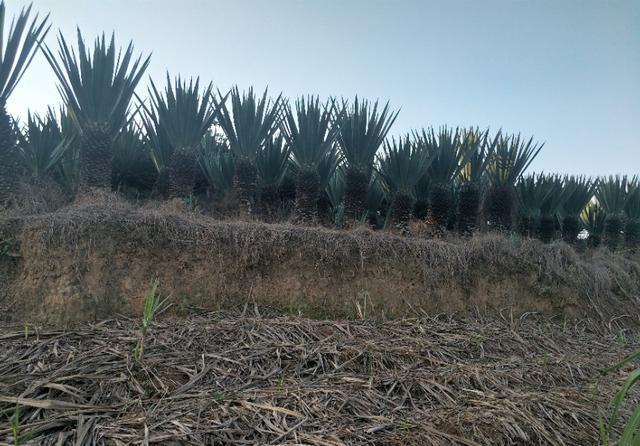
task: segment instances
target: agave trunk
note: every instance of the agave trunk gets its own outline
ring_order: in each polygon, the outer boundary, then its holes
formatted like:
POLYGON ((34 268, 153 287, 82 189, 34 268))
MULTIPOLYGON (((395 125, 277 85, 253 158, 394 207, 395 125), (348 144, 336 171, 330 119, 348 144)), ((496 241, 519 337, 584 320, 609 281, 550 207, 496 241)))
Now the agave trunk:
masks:
POLYGON ((283 180, 278 189, 278 193, 280 202, 282 207, 287 213, 291 211, 295 204, 295 198, 296 194, 295 187, 295 181, 290 175, 286 175, 283 180))
POLYGON ((529 216, 520 216, 518 223, 518 230, 520 234, 526 237, 532 237, 535 233, 536 226, 536 222, 534 218, 529 216))
POLYGON ((453 197, 449 185, 440 183, 433 186, 430 193, 430 203, 431 217, 433 218, 434 222, 438 228, 446 229, 452 209, 453 197))
POLYGON ((633 252, 636 252, 640 246, 640 219, 630 219, 626 222, 624 231, 625 235, 625 246, 633 252))
POLYGON ((588 246, 592 248, 597 248, 601 245, 602 239, 601 235, 599 234, 589 234, 587 242, 588 242, 588 246))
POLYGON ((538 229, 538 233, 539 237, 544 243, 548 243, 552 241, 554 237, 556 229, 556 220, 555 216, 551 215, 543 215, 540 219, 538 229))
POLYGON ((268 222, 274 222, 277 217, 279 206, 280 201, 277 188, 273 185, 269 185, 261 188, 260 193, 260 205, 261 209, 260 211, 263 219, 268 222))
POLYGON ((370 176, 365 172, 356 168, 350 167, 346 170, 345 181, 345 216, 344 221, 347 226, 357 220, 361 219, 367 211, 367 198, 370 176))
POLYGON ((579 218, 574 215, 568 215, 563 218, 562 225, 562 231, 563 239, 566 243, 574 245, 577 243, 577 238, 580 231, 580 227, 579 218))
POLYGON ((316 168, 312 167, 300 167, 297 172, 296 177, 296 196, 295 203, 296 215, 300 222, 310 224, 314 223, 317 219, 318 200, 320 187, 320 178, 316 168))
POLYGON ((80 162, 80 186, 81 190, 97 189, 111 190, 111 176, 113 153, 113 142, 106 124, 101 124, 97 123, 86 127, 83 131, 81 139, 80 162))
POLYGON ((171 198, 182 198, 187 197, 192 194, 195 184, 197 167, 196 152, 194 148, 186 147, 179 147, 174 150, 169 160, 168 169, 168 193, 171 198))
POLYGON ((236 162, 233 183, 233 187, 237 195, 239 202, 241 211, 251 215, 252 204, 255 194, 257 182, 257 170, 255 164, 248 159, 239 158, 236 162))
POLYGON ((412 215, 412 211, 415 201, 410 194, 399 192, 401 193, 396 193, 391 203, 389 211, 390 226, 402 232, 406 232, 412 215))
POLYGON ((512 187, 505 185, 492 187, 489 191, 485 199, 484 208, 485 216, 491 227, 497 230, 510 231, 513 224, 513 217, 515 202, 515 194, 512 187))
POLYGON ((321 191, 318 199, 317 206, 318 216, 320 223, 324 226, 329 227, 334 226, 335 222, 332 213, 331 202, 328 195, 325 191, 321 191))
POLYGON ((424 200, 417 200, 414 205, 413 210, 413 214, 416 219, 419 220, 423 221, 427 219, 428 213, 428 202, 424 200))
POLYGON ((460 234, 470 234, 476 229, 477 225, 481 198, 481 190, 477 183, 467 183, 462 185, 459 192, 458 209, 457 213, 458 219, 458 230, 460 234))
POLYGON ((168 198, 169 194, 168 195, 169 185, 169 179, 168 170, 164 167, 158 174, 156 178, 152 194, 154 197, 168 198))
POLYGON ((8 205, 17 195, 17 191, 19 184, 19 162, 13 136, 13 131, 10 116, 7 114, 5 105, 3 103, 0 107, 0 207, 8 205))
POLYGON ((612 251, 616 251, 620 243, 620 235, 623 228, 623 222, 621 216, 617 214, 607 216, 605 220, 604 229, 604 233, 605 243, 608 248, 612 251))

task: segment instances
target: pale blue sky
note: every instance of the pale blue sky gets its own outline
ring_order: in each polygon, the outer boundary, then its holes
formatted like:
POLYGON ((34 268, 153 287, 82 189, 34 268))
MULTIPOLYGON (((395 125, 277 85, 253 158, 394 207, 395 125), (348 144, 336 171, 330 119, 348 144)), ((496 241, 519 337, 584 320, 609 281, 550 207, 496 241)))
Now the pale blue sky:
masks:
MULTIPOLYGON (((124 45, 132 38, 138 51, 153 52, 149 74, 162 83, 166 70, 188 76, 198 75, 224 90, 237 83, 241 87, 269 88, 291 97, 307 93, 388 100, 402 111, 391 133, 397 134, 428 125, 476 125, 531 135, 547 144, 532 169, 557 172, 599 174, 640 172, 640 0, 540 0, 520 1, 498 0, 178 0, 34 0, 34 9, 51 12, 53 31, 46 40, 54 47, 57 30, 74 40, 76 24, 92 39, 100 32, 116 30, 117 41, 124 45)), ((10 99, 9 111, 23 116, 28 108, 40 110, 59 101, 53 76, 43 56, 39 55, 10 99)), ((8 9, 10 14, 27 2, 9 0, 8 9)), ((145 92, 148 81, 146 77, 139 91, 145 92)))

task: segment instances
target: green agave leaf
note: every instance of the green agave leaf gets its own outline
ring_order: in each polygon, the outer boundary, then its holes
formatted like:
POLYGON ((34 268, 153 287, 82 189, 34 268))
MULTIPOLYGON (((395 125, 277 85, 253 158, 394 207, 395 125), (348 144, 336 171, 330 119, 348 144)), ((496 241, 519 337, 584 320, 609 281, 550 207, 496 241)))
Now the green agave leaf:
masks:
POLYGON ((352 106, 347 107, 347 103, 343 99, 343 107, 346 111, 337 139, 339 145, 348 166, 371 174, 374 168, 374 163, 377 152, 384 142, 390 130, 398 115, 399 111, 394 113, 390 111, 389 102, 378 112, 378 101, 372 104, 368 101, 359 99, 357 95, 352 106))
POLYGON ((47 46, 44 46, 44 53, 59 82, 58 89, 75 123, 81 130, 96 123, 107 124, 114 139, 128 121, 129 108, 135 89, 150 61, 150 56, 143 60, 141 55, 133 62, 133 44, 129 43, 123 54, 120 50, 116 55, 115 38, 113 34, 107 46, 104 34, 95 40, 92 52, 87 49, 79 28, 77 34, 78 53, 71 49, 61 32, 58 37, 59 49, 57 57, 47 46))
POLYGON ((46 36, 50 28, 48 23, 49 14, 39 22, 37 14, 28 26, 32 6, 23 8, 17 18, 12 23, 8 35, 4 36, 6 9, 5 4, 3 0, 0 4, 0 103, 4 105, 29 66, 32 61, 37 49, 46 36))
POLYGON ((252 88, 241 94, 238 87, 234 87, 228 95, 223 96, 218 90, 218 97, 211 95, 212 100, 215 106, 219 111, 218 123, 224 132, 229 142, 231 149, 236 157, 254 161, 259 151, 276 132, 280 126, 281 116, 281 109, 283 102, 281 93, 273 102, 267 98, 268 92, 266 88, 261 98, 257 98, 252 88), (227 96, 232 100, 230 109, 226 103, 227 96))

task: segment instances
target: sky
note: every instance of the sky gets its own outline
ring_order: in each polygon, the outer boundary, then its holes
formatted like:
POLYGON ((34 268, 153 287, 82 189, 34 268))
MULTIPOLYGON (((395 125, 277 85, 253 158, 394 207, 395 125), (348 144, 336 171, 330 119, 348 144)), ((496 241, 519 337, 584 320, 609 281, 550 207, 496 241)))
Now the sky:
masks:
MULTIPOLYGON (((401 112, 391 132, 394 136, 429 126, 478 126, 531 136, 546 145, 530 170, 563 173, 596 175, 640 173, 640 1, 634 0, 167 0, 33 0, 34 10, 51 13, 52 29, 45 42, 57 51, 57 32, 74 41, 77 25, 90 41, 103 32, 116 32, 116 42, 124 47, 132 39, 137 52, 152 54, 148 75, 162 84, 166 74, 198 77, 224 91, 234 85, 261 90, 267 87, 274 96, 281 92, 291 98, 308 94, 387 101, 401 112)), ((39 53, 9 100, 9 113, 25 117, 27 110, 41 111, 60 102, 53 74, 43 56, 39 53)), ((28 2, 8 0, 8 17, 28 2)), ((144 96, 148 85, 147 75, 137 90, 144 96)))

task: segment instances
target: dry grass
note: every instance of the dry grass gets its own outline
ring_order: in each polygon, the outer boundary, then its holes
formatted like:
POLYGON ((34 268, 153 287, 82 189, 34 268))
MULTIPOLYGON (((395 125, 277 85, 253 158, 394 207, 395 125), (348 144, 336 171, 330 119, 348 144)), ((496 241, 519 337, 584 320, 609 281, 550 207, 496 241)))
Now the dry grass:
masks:
MULTIPOLYGON (((156 323, 149 333, 142 362, 133 359, 138 327, 134 320, 111 320, 69 331, 0 329, 0 418, 7 419, 14 413, 16 402, 20 405, 20 437, 35 444, 184 444, 239 445, 244 444, 369 445, 509 445, 520 444, 589 445, 597 443, 597 405, 605 405, 617 383, 612 379, 599 383, 601 370, 637 346, 638 338, 627 338, 626 344, 573 327, 531 323, 526 320, 486 322, 437 318, 378 323, 226 316, 207 314, 182 320, 167 320, 156 323)), ((9 423, 0 426, 0 441, 13 442, 9 423)))
MULTIPOLYGON (((124 279, 144 287, 151 276, 159 274, 163 285, 186 302, 194 294, 202 297, 187 304, 213 309, 240 307, 248 300, 283 310, 293 307, 308 315, 320 317, 359 317, 363 311, 357 296, 370 297, 371 308, 366 311, 366 316, 391 317, 481 310, 526 312, 535 311, 562 317, 589 319, 606 323, 638 323, 640 299, 640 264, 638 258, 599 250, 580 255, 562 242, 545 245, 536 240, 482 233, 469 239, 404 237, 360 228, 349 231, 243 221, 220 221, 190 210, 178 202, 132 204, 108 193, 83 198, 55 213, 36 215, 6 215, 0 218, 0 231, 4 239, 17 241, 17 259, 12 259, 14 282, 5 294, 4 303, 16 307, 14 315, 19 318, 21 301, 31 300, 43 306, 54 295, 71 303, 76 295, 89 296, 92 301, 108 301, 143 295, 145 290, 123 286, 124 279), (51 273, 52 263, 58 264, 55 274, 51 273), (113 296, 102 294, 115 289, 113 296)), ((72 313, 77 310, 67 307, 56 308, 24 309, 23 318, 39 317, 34 311, 72 313)), ((114 307, 127 313, 118 300, 114 307)), ((135 305, 128 314, 138 314, 135 305)), ((95 317, 110 317, 107 311, 95 317)))

